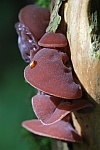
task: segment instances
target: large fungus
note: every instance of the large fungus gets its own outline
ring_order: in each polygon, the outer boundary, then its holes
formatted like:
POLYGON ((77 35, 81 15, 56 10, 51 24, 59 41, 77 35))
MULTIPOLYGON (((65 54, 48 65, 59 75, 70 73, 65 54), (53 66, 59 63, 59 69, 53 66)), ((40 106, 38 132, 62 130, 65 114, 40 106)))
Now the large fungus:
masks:
POLYGON ((81 109, 85 108, 89 107, 88 108, 93 106, 90 102, 84 99, 81 99, 69 101, 63 99, 48 95, 37 95, 32 98, 32 106, 35 113, 39 120, 41 120, 43 124, 48 124, 46 125, 52 124, 59 121, 60 120, 70 113, 77 110, 81 110, 81 109), (46 107, 43 107, 44 106, 46 107))
MULTIPOLYGON (((62 52, 58 52, 58 51, 54 49, 50 49, 44 48, 42 49, 36 53, 32 60, 33 64, 36 62, 36 65, 32 67, 31 68, 31 64, 26 67, 24 73, 25 78, 27 82, 28 82, 33 86, 42 91, 51 95, 55 95, 54 96, 63 98, 67 99, 71 99, 80 98, 82 94, 81 90, 80 85, 75 83, 73 79, 72 73, 71 69, 70 69, 63 64, 63 59, 66 54, 65 54, 62 52)), ((64 60, 65 62, 65 59, 64 60)))
POLYGON ((25 26, 29 27, 30 30, 34 36, 38 39, 40 39, 44 34, 47 27, 49 23, 50 17, 50 12, 47 8, 43 8, 35 5, 30 4, 32 5, 28 5, 21 9, 21 11, 19 13, 19 19, 21 23, 25 24, 25 26))
POLYGON ((66 38, 65 35, 64 35, 60 33, 48 32, 49 33, 45 33, 42 38, 38 41, 39 46, 51 48, 56 48, 54 47, 58 48, 56 47, 60 48, 58 47, 62 48, 60 47, 65 47, 67 44, 68 43, 66 38))
POLYGON ((22 126, 31 132, 35 134, 42 135, 40 136, 45 136, 58 139, 61 140, 72 142, 82 142, 82 138, 81 137, 77 132, 72 126, 70 122, 69 121, 69 116, 68 116, 62 120, 58 121, 58 122, 51 125, 45 125, 41 123, 42 122, 38 120, 34 120, 24 121, 22 124, 22 126))
POLYGON ((39 120, 31 120, 23 122, 22 125, 25 128, 35 134, 55 138, 61 140, 72 142, 81 142, 82 138, 73 127, 70 113, 76 111, 81 112, 79 113, 87 112, 87 108, 93 108, 93 104, 86 100, 82 99, 82 91, 80 85, 74 81, 72 71, 70 55, 71 55, 68 46, 68 42, 65 36, 61 33, 52 33, 54 32, 45 33, 46 27, 48 26, 50 17, 50 13, 48 9, 44 8, 34 5, 28 5, 23 8, 19 13, 19 20, 20 22, 15 25, 18 35, 19 35, 18 40, 19 49, 20 49, 22 57, 25 61, 31 63, 25 68, 24 75, 26 81, 34 87, 38 89, 38 94, 32 98, 32 106, 36 115, 39 120), (44 46, 46 48, 39 49, 44 46))

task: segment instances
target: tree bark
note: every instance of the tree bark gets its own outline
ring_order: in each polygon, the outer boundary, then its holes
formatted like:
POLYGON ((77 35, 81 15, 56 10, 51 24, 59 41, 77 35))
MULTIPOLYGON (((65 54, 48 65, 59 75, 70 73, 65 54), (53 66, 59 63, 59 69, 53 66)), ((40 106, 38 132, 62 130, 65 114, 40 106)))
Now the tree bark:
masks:
POLYGON ((71 56, 74 69, 75 72, 84 89, 85 97, 87 99, 89 99, 94 103, 95 107, 93 111, 89 114, 84 114, 75 113, 72 115, 75 128, 82 134, 83 138, 83 142, 81 145, 75 144, 73 146, 73 150, 79 150, 77 149, 84 150, 95 150, 100 149, 100 116, 99 118, 100 110, 100 59, 99 55, 100 51, 100 39, 99 41, 100 33, 100 27, 99 17, 100 11, 98 7, 100 3, 99 1, 87 0, 81 1, 83 0, 79 0, 73 1, 75 0, 70 0, 68 3, 67 17, 68 29, 67 33, 70 47, 71 51, 71 56))
MULTIPOLYGON (((67 31, 66 31, 68 39, 71 52, 71 58, 73 66, 75 73, 79 80, 82 86, 84 93, 85 98, 91 100, 94 104, 95 107, 93 111, 87 114, 77 113, 76 112, 72 114, 73 123, 77 131, 82 135, 83 139, 83 143, 79 144, 76 143, 72 144, 70 150, 99 150, 100 148, 100 1, 98 0, 67 0, 64 9, 64 19, 67 24, 67 31)), ((68 148, 66 144, 66 149, 61 148, 61 150, 68 150, 68 148)), ((65 143, 60 143, 65 146, 65 143)))

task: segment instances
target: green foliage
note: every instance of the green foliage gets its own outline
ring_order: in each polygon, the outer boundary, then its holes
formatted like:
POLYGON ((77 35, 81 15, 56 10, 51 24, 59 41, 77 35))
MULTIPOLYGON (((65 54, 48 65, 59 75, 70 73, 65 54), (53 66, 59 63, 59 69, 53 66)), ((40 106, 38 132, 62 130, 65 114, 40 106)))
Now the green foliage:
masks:
POLYGON ((40 149, 47 150, 51 150, 52 149, 51 146, 52 139, 50 138, 43 137, 33 134, 25 129, 22 129, 22 137, 25 143, 27 143, 28 147, 29 145, 29 150, 34 150, 32 149, 38 150, 42 150, 40 149))
POLYGON ((50 0, 38 0, 36 3, 36 5, 40 5, 38 6, 49 8, 50 0))

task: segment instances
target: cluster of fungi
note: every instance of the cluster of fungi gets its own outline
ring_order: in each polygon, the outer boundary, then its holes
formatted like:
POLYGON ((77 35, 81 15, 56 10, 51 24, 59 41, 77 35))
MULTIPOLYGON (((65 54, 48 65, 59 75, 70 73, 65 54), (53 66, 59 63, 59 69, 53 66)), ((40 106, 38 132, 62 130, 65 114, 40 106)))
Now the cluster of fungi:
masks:
POLYGON ((23 59, 28 63, 29 63, 24 72, 24 76, 27 82, 38 90, 38 93, 32 99, 32 106, 35 113, 38 119, 29 120, 22 123, 22 126, 33 133, 40 135, 54 138, 70 142, 82 142, 82 136, 76 131, 71 118, 71 113, 77 111, 86 109, 92 107, 92 105, 89 101, 84 99, 82 95, 82 90, 81 86, 78 82, 74 76, 74 73, 71 61, 71 56, 68 45, 68 41, 62 31, 58 29, 56 32, 57 33, 51 32, 46 33, 46 29, 49 23, 50 19, 50 11, 46 8, 42 8, 38 6, 34 5, 28 5, 21 9, 19 13, 19 21, 21 22, 16 23, 15 27, 18 34, 18 45, 23 59))

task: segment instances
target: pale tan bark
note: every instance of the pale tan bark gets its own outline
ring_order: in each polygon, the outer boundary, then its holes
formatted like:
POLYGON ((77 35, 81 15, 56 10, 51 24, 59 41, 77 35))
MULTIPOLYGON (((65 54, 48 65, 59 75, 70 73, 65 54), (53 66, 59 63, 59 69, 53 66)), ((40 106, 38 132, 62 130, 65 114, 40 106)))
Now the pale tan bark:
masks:
MULTIPOLYGON (((91 39, 92 38, 91 35, 92 25, 89 25, 89 11, 92 11, 89 9, 93 9, 90 6, 90 0, 69 0, 68 5, 68 7, 66 15, 66 20, 68 24, 68 31, 67 33, 70 45, 71 51, 71 56, 74 69, 81 83, 85 89, 88 94, 99 104, 100 104, 100 59, 96 58, 98 57, 93 56, 93 45, 91 39)), ((99 52, 100 50, 100 44, 99 46, 99 52)), ((95 39, 94 42, 96 42, 95 39)))
MULTIPOLYGON (((94 102, 95 108, 90 114, 85 114, 85 115, 77 113, 73 114, 73 121, 76 128, 82 135, 84 140, 82 144, 74 144, 73 150, 96 150, 100 149, 100 59, 97 57, 93 55, 93 49, 92 44, 91 35, 91 21, 89 24, 89 14, 91 10, 91 5, 92 1, 88 0, 71 0, 69 1, 68 2, 68 7, 66 15, 66 20, 68 24, 68 29, 67 33, 70 47, 71 51, 71 56, 74 69, 75 72, 85 91, 85 97, 93 102, 94 102)), ((94 35, 96 34, 92 35, 92 36, 96 36, 94 35)), ((95 40, 92 42, 96 42, 95 40)), ((100 52, 100 48, 99 46, 99 50, 100 52)), ((93 16, 96 17, 98 16, 93 16)))

